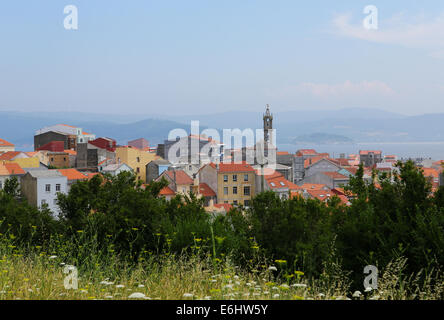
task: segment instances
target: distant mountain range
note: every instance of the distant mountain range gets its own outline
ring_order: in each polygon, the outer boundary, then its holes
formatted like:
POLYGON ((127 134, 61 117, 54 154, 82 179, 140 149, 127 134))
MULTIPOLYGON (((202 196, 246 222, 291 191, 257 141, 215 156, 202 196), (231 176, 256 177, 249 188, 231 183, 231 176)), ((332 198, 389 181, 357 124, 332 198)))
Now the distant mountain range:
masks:
MULTIPOLYGON (((95 133, 97 137, 106 136, 114 138, 121 144, 126 144, 128 140, 144 137, 149 140, 152 145, 159 143, 166 139, 171 129, 182 128, 189 132, 191 120, 199 120, 201 130, 207 127, 219 129, 227 128, 254 129, 262 128, 262 118, 263 110, 257 112, 235 111, 201 115, 162 115, 158 114, 146 115, 114 115, 108 114, 64 112, 53 112, 49 113, 0 111, 0 137, 12 142, 22 149, 32 149, 34 131, 43 127, 58 123, 64 123, 82 127, 85 131, 95 133)), ((332 143, 337 140, 360 142, 429 142, 444 141, 444 113, 413 116, 407 116, 375 109, 344 109, 340 110, 312 110, 273 112, 274 120, 273 124, 277 131, 277 144, 292 144, 301 137, 307 138, 316 134, 325 141, 332 143), (333 139, 329 140, 329 134, 333 139)))

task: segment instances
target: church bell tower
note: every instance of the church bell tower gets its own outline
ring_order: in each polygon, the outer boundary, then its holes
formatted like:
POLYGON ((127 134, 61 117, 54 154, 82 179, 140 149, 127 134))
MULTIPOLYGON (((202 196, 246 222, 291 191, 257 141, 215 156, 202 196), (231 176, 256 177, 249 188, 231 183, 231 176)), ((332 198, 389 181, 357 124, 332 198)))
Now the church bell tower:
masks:
POLYGON ((266 111, 263 117, 264 125, 263 124, 264 134, 264 142, 267 147, 268 143, 272 143, 272 138, 271 136, 273 127, 272 122, 273 124, 273 116, 270 112, 270 109, 268 104, 267 103, 266 110, 266 111))

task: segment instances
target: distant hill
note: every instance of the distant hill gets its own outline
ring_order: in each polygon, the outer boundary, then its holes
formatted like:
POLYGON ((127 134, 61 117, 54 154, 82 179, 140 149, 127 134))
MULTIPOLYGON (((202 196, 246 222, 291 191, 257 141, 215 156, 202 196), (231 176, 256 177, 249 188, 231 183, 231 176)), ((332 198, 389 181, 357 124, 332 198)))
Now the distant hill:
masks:
MULTIPOLYGON (((172 129, 181 128, 189 132, 191 120, 199 120, 201 131, 207 127, 218 129, 250 128, 255 129, 262 128, 262 112, 230 111, 206 115, 173 116, 167 115, 119 115, 79 113, 71 112, 35 113, 4 111, 0 113, 0 137, 12 142, 19 148, 25 150, 32 150, 34 131, 46 126, 59 123, 64 123, 82 127, 85 131, 95 133, 97 137, 106 136, 116 139, 119 144, 126 144, 129 139, 146 138, 153 145, 164 141, 172 129)), ((273 124, 277 131, 277 144, 292 144, 302 138, 313 144, 326 139, 316 134, 327 133, 330 137, 334 136, 336 140, 350 139, 357 143, 364 142, 431 142, 444 141, 444 113, 415 116, 406 116, 375 109, 344 109, 321 111, 317 110, 299 111, 273 112, 274 120, 273 124)))
MULTIPOLYGON (((62 123, 68 124, 80 127, 86 131, 93 133, 98 137, 102 136, 116 139, 119 144, 125 144, 130 140, 144 137, 153 145, 160 143, 167 138, 170 131, 176 128, 182 128, 189 131, 189 124, 184 124, 173 121, 158 119, 149 119, 128 123, 119 123, 111 121, 106 121, 107 115, 102 115, 103 121, 85 121, 77 117, 65 116, 62 114, 54 115, 49 118, 44 115, 40 117, 35 114, 29 115, 25 113, 19 113, 15 114, 8 112, 0 112, 0 137, 15 144, 17 148, 24 150, 33 150, 33 138, 36 130, 53 124, 62 123)), ((89 119, 88 115, 84 115, 82 119, 89 119)))
POLYGON ((329 144, 343 144, 354 143, 353 139, 351 139, 345 136, 333 134, 323 133, 314 133, 312 134, 299 136, 292 141, 295 144, 310 144, 319 145, 324 144, 322 145, 329 144))

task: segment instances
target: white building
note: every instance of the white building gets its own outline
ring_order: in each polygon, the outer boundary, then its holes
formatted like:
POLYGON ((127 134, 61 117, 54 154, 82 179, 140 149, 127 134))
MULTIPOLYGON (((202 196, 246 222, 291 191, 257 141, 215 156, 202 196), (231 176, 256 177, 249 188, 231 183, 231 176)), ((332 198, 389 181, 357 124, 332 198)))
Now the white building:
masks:
POLYGON ((36 131, 35 135, 39 135, 50 131, 63 133, 71 135, 76 135, 77 137, 77 143, 85 143, 89 141, 95 140, 95 135, 90 133, 85 132, 81 129, 83 128, 68 125, 64 124, 58 124, 51 126, 40 129, 36 131))
POLYGON ((58 193, 67 193, 68 178, 56 170, 36 170, 34 171, 30 171, 21 178, 21 186, 22 194, 28 199, 28 203, 39 208, 43 207, 45 203, 55 216, 59 213, 59 208, 56 202, 58 193))
POLYGON ((124 171, 134 172, 133 171, 133 169, 126 164, 125 163, 121 163, 119 164, 110 164, 106 166, 102 167, 99 167, 99 171, 103 173, 108 173, 114 176, 116 176, 120 173, 124 171))

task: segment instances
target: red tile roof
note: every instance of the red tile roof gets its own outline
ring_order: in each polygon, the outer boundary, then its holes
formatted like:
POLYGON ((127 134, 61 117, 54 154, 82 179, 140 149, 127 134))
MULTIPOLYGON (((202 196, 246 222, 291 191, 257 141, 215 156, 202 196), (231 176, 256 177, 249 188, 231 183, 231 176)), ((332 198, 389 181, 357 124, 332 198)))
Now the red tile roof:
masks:
POLYGON ((14 147, 14 144, 11 143, 5 140, 0 138, 0 147, 14 147))
POLYGON ((199 186, 199 194, 203 195, 205 197, 215 197, 216 195, 216 194, 211 187, 207 186, 209 185, 205 183, 200 183, 199 186))
POLYGON ((345 169, 353 175, 356 175, 356 173, 358 169, 358 167, 346 167, 345 169))
POLYGON ((330 159, 328 160, 332 161, 341 166, 348 166, 349 164, 349 160, 344 158, 338 158, 336 159, 330 159))
POLYGON ((21 175, 25 174, 25 171, 16 163, 0 163, 0 175, 6 176, 13 175, 21 175))
POLYGON ((220 173, 233 172, 253 172, 255 171, 253 167, 249 164, 244 161, 240 163, 220 163, 219 166, 219 171, 220 173))
POLYGON ((337 172, 322 172, 323 174, 328 176, 334 179, 347 179, 349 178, 337 172))
POLYGON ((0 155, 0 160, 11 160, 21 153, 20 151, 9 151, 7 152, 6 152, 0 155))
POLYGON ((427 177, 439 178, 439 174, 438 170, 431 168, 422 168, 424 176, 427 177))
POLYGON ((325 184, 314 184, 306 183, 301 186, 300 187, 305 190, 321 190, 327 187, 326 186, 325 184))
POLYGON ((159 195, 166 196, 174 196, 175 194, 175 193, 172 189, 167 186, 163 188, 160 191, 159 195))
POLYGON ((360 150, 359 153, 361 155, 368 155, 369 153, 380 154, 383 152, 379 150, 360 150))
POLYGON ((56 170, 58 171, 63 175, 67 177, 69 181, 74 180, 80 180, 87 179, 90 177, 82 173, 75 169, 71 168, 72 169, 60 169, 56 170))
POLYGON ((231 210, 232 206, 233 205, 224 203, 222 204, 214 204, 214 207, 219 208, 224 208, 226 212, 229 212, 231 210))
POLYGON ((322 201, 325 201, 329 199, 334 195, 336 195, 330 190, 307 190, 311 197, 318 199, 322 201))
POLYGON ((287 151, 279 151, 275 153, 278 155, 289 155, 289 152, 287 151))
POLYGON ((297 155, 314 155, 319 154, 313 149, 301 149, 297 151, 297 155))
MULTIPOLYGON (((194 183, 193 179, 184 171, 182 170, 175 170, 176 181, 176 184, 181 185, 189 185, 194 183)), ((172 171, 164 171, 166 175, 168 175, 174 182, 174 172, 172 171)))
POLYGON ((301 190, 301 187, 287 180, 283 175, 278 172, 273 173, 275 174, 270 175, 266 175, 264 176, 267 183, 271 189, 274 189, 287 188, 290 190, 296 191, 297 190, 301 190))
POLYGON ((64 150, 64 152, 69 154, 72 155, 77 155, 77 152, 73 150, 71 150, 67 149, 69 150, 64 150))

